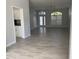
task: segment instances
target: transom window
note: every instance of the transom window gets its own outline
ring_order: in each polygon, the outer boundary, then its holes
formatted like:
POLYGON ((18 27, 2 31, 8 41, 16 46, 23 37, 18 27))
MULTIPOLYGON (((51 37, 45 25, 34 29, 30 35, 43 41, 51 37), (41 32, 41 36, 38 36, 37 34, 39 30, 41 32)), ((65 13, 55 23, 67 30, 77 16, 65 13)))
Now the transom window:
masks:
POLYGON ((40 10, 39 15, 46 15, 46 12, 45 11, 41 11, 40 10))
POLYGON ((51 16, 62 16, 62 13, 57 11, 56 11, 52 13, 51 12, 51 16))

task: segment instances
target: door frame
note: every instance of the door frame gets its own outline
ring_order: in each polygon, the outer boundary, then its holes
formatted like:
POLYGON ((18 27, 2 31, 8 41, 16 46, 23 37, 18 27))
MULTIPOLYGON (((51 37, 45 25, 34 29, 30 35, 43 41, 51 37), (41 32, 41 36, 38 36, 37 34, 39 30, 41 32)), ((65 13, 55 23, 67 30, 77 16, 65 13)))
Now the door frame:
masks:
POLYGON ((44 24, 44 16, 46 18, 46 16, 47 15, 39 15, 39 25, 40 27, 44 27, 46 26, 46 19, 45 20, 45 26, 44 24), (40 16, 42 16, 43 18, 43 25, 41 26, 40 23, 40 16))

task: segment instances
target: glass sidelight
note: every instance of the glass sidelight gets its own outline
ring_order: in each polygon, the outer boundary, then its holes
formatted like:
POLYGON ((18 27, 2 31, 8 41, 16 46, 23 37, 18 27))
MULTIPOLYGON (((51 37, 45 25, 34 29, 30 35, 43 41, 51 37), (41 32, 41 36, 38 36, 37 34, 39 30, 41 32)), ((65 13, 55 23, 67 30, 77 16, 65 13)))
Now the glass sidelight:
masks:
POLYGON ((44 16, 40 16, 40 26, 45 26, 46 24, 46 17, 44 16))
POLYGON ((43 16, 40 16, 40 26, 44 25, 43 24, 43 16))

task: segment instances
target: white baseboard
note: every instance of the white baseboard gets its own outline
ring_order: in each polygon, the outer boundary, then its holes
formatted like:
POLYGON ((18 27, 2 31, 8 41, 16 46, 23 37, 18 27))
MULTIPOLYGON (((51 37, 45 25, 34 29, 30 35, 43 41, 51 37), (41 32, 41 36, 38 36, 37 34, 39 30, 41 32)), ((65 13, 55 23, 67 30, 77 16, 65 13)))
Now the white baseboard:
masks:
POLYGON ((30 37, 31 35, 30 34, 28 35, 22 38, 25 38, 23 39, 30 37))
POLYGON ((25 39, 31 36, 30 34, 25 36, 20 37, 16 37, 19 38, 25 39))
POLYGON ((5 46, 8 47, 16 43, 16 41, 14 41, 10 43, 5 46))

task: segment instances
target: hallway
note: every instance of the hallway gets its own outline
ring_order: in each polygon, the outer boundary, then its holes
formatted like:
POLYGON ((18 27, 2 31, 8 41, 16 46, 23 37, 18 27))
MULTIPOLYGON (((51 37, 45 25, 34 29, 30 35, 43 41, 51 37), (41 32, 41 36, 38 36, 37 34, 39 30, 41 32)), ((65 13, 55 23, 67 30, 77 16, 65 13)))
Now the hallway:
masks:
POLYGON ((39 28, 41 29, 36 29, 32 31, 32 33, 31 37, 29 37, 26 39, 25 40, 20 38, 17 38, 17 40, 16 44, 15 44, 12 46, 7 48, 7 59, 68 59, 68 55, 69 43, 69 30, 67 29, 61 28, 63 29, 57 28, 39 28))

